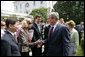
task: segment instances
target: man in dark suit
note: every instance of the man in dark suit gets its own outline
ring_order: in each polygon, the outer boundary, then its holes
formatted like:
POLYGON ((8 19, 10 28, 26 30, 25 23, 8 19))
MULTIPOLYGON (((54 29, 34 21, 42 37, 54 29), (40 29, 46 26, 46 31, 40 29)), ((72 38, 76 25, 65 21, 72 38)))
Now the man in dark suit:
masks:
POLYGON ((47 41, 43 41, 45 42, 43 43, 48 42, 48 56, 68 56, 69 55, 70 43, 70 34, 69 30, 66 26, 59 23, 58 24, 59 14, 56 12, 51 12, 49 18, 50 19, 51 19, 50 23, 52 26, 49 31, 48 37, 47 41))
MULTIPOLYGON (((50 21, 47 21, 47 24, 45 25, 44 32, 44 40, 47 40, 49 31, 50 27, 51 29, 50 21)), ((48 43, 45 43, 44 45, 44 49, 43 56, 48 56, 47 52, 48 54, 48 43)))
POLYGON ((84 30, 84 22, 80 22, 80 24, 78 25, 76 25, 75 29, 78 31, 79 35, 79 45, 81 43, 81 39, 83 35, 82 34, 84 30))
POLYGON ((14 32, 16 32, 18 27, 18 23, 16 19, 12 18, 9 18, 6 20, 6 24, 7 30, 6 30, 4 35, 2 36, 1 41, 1 56, 21 56, 19 50, 17 43, 17 42, 14 36, 14 32))
MULTIPOLYGON (((35 18, 35 22, 33 24, 32 29, 34 30, 34 34, 32 40, 32 42, 34 42, 40 39, 42 39, 42 35, 41 31, 42 27, 40 24, 41 20, 41 16, 39 15, 38 14, 35 18)), ((32 49, 32 56, 41 56, 42 54, 42 47, 38 47, 38 45, 36 45, 30 49, 32 49)))

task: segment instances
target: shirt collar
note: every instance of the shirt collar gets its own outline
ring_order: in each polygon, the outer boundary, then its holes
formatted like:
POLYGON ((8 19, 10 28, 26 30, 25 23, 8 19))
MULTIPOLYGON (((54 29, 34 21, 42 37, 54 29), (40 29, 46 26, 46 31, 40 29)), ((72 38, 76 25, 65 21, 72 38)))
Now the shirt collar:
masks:
POLYGON ((14 36, 14 33, 8 30, 6 30, 10 33, 14 36))
POLYGON ((57 21, 56 24, 54 24, 53 28, 54 26, 53 32, 56 27, 58 23, 57 21))
POLYGON ((57 21, 56 24, 55 23, 53 27, 56 27, 58 23, 57 21))

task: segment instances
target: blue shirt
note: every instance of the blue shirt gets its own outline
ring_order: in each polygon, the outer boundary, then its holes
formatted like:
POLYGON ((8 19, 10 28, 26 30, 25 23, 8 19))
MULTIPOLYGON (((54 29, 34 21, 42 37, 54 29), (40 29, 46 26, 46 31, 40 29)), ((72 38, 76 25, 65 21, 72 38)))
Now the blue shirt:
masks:
POLYGON ((56 24, 52 27, 54 27, 53 30, 54 31, 57 26, 58 22, 56 22, 56 24))

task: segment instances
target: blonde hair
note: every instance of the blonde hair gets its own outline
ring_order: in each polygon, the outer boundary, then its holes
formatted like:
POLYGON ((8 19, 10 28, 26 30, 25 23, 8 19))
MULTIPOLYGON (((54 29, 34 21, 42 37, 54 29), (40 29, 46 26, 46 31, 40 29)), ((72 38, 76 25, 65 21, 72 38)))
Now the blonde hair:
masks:
POLYGON ((70 26, 72 29, 75 25, 75 22, 72 20, 69 21, 65 23, 70 26))
POLYGON ((28 23, 30 23, 32 21, 31 18, 26 18, 21 22, 22 24, 22 28, 28 28, 28 23))
POLYGON ((1 25, 5 25, 5 22, 3 21, 1 21, 1 25))
POLYGON ((24 20, 20 23, 22 24, 22 28, 27 28, 28 26, 27 22, 28 21, 24 20))

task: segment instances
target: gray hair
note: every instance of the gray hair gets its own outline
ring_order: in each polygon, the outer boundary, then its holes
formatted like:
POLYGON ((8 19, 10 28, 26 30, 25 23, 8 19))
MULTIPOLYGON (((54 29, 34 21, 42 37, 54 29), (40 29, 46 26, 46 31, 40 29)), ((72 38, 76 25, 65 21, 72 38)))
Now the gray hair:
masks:
POLYGON ((56 20, 59 20, 59 13, 57 12, 51 12, 50 15, 51 18, 56 18, 56 20))

